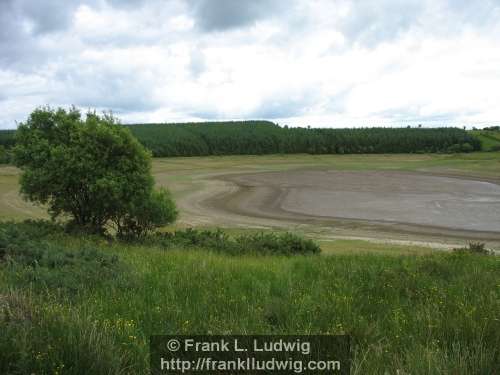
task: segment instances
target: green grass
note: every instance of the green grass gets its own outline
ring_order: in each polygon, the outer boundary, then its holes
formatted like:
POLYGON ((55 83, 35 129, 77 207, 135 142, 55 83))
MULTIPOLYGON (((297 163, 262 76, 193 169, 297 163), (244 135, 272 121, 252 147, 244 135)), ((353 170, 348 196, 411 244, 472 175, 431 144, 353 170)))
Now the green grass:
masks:
POLYGON ((230 256, 202 249, 166 249, 158 246, 128 245, 96 238, 71 237, 49 229, 45 230, 21 226, 14 237, 4 235, 0 248, 10 249, 0 262, 0 373, 19 374, 147 374, 148 340, 151 334, 282 334, 350 334, 354 340, 352 374, 498 374, 500 339, 500 261, 498 257, 447 253, 392 255, 371 255, 368 243, 350 244, 362 248, 358 253, 323 256, 230 256), (28 262, 31 256, 39 257, 36 266, 28 262))
MULTIPOLYGON (((71 237, 57 232, 39 233, 20 226, 20 237, 30 240, 11 251, 20 251, 27 256, 6 261, 5 243, 0 242, 0 374, 147 374, 148 340, 151 334, 225 334, 280 333, 301 334, 324 333, 352 335, 354 344, 353 374, 499 374, 500 320, 500 262, 499 257, 435 252, 428 248, 352 240, 321 241, 322 256, 286 256, 228 255, 203 249, 122 244, 98 238, 71 237)), ((499 178, 500 152, 446 155, 285 155, 171 158, 153 160, 153 171, 158 184, 170 187, 180 202, 191 194, 204 189, 207 176, 213 174, 287 170, 302 168, 328 168, 348 170, 399 170, 449 174, 477 178, 499 178)), ((46 216, 43 209, 22 201, 18 194, 18 169, 0 165, 0 219, 20 219, 46 216)), ((227 231, 234 236, 255 232, 235 226, 227 231)), ((187 222, 191 214, 180 211, 187 222)), ((315 234, 305 232, 306 237, 314 238, 315 234)))
POLYGON ((490 151, 494 150, 499 151, 500 149, 500 131, 488 130, 477 130, 471 132, 480 140, 483 151, 490 151))

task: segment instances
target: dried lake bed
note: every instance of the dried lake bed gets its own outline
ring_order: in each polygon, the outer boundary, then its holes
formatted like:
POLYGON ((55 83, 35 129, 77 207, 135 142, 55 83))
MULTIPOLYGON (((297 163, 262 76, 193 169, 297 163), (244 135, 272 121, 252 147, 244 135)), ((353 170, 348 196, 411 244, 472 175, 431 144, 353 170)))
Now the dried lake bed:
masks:
POLYGON ((248 174, 226 178, 238 187, 239 202, 236 206, 242 212, 267 215, 275 213, 277 217, 283 213, 322 218, 331 218, 403 223, 470 231, 500 232, 500 186, 490 182, 423 174, 386 171, 338 171, 334 170, 320 171, 299 170, 295 171, 248 174), (270 202, 270 196, 274 196, 276 201, 270 202))
MULTIPOLYGON (((470 241, 486 242, 488 246, 500 250, 500 153, 475 153, 459 155, 285 155, 164 158, 153 159, 153 173, 158 185, 167 187, 172 190, 181 214, 174 227, 220 227, 237 231, 271 229, 298 232, 318 240, 361 239, 373 242, 427 245, 432 248, 450 248, 464 245, 470 241)), ((19 170, 10 166, 0 166, 0 219, 48 218, 45 210, 21 199, 18 182, 19 170)))
POLYGON ((400 240, 423 243, 428 242, 434 246, 436 242, 448 243, 449 247, 470 240, 489 241, 498 244, 500 240, 500 185, 494 181, 417 172, 399 171, 343 171, 316 168, 283 171, 219 175, 209 176, 203 190, 189 196, 187 210, 196 211, 210 218, 206 224, 215 223, 232 226, 246 226, 257 225, 298 229, 306 233, 315 232, 326 238, 355 238, 400 240))

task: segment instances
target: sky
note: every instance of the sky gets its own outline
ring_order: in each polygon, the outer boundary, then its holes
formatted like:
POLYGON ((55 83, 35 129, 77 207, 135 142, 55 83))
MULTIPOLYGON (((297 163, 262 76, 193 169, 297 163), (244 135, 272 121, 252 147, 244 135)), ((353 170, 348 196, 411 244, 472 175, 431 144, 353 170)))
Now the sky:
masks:
POLYGON ((67 107, 74 105, 82 109, 111 110, 123 123, 169 122, 240 119, 267 119, 282 125, 326 127, 375 126, 481 126, 500 125, 500 0, 184 0, 0 0, 0 129, 15 128, 17 123, 25 121, 31 111, 40 106, 67 107))

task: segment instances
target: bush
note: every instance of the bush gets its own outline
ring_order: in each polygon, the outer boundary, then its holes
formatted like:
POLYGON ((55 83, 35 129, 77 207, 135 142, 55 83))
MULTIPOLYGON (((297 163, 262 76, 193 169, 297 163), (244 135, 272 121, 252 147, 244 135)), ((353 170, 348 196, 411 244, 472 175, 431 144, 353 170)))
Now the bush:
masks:
POLYGON ((90 285, 97 285, 115 278, 121 272, 123 267, 116 256, 99 251, 92 244, 87 243, 72 249, 58 244, 49 238, 50 233, 62 233, 61 229, 49 223, 45 225, 41 222, 36 223, 28 222, 22 224, 10 223, 0 223, 0 265, 11 269, 16 285, 28 284, 37 289, 55 291, 69 291, 76 292, 90 285))
POLYGON ((174 222, 178 214, 175 204, 168 190, 162 188, 156 191, 152 191, 148 200, 139 200, 134 203, 129 211, 122 216, 116 217, 115 222, 117 230, 117 236, 122 239, 132 239, 143 238, 157 228, 174 222))
POLYGON ((468 143, 463 143, 460 148, 461 150, 461 152, 465 152, 466 153, 474 151, 474 149, 472 145, 468 143))
POLYGON ((476 242, 470 242, 467 247, 453 249, 454 252, 461 253, 467 253, 483 255, 492 255, 494 251, 486 249, 485 244, 486 243, 476 242))
POLYGON ((297 255, 316 254, 320 253, 321 249, 314 241, 289 233, 260 233, 236 236, 235 238, 229 237, 226 233, 219 229, 213 230, 198 230, 189 228, 189 229, 167 233, 158 234, 153 241, 160 242, 161 245, 167 247, 179 246, 188 248, 193 247, 204 248, 224 252, 230 254, 243 254, 252 253, 256 254, 297 255))
POLYGON ((175 218, 175 211, 169 196, 166 192, 153 193, 153 178, 151 174, 151 155, 132 135, 128 129, 119 125, 117 120, 111 115, 105 114, 101 117, 93 112, 88 112, 84 121, 76 108, 70 110, 43 108, 32 112, 28 120, 20 125, 16 134, 16 145, 14 149, 15 164, 23 170, 20 182, 21 192, 26 199, 41 204, 46 204, 53 219, 62 215, 70 217, 70 227, 89 233, 104 233, 107 225, 112 220, 126 222, 127 234, 141 233, 175 218))
POLYGON ((243 248, 248 248, 253 249, 258 252, 269 254, 281 254, 285 255, 304 254, 315 254, 320 252, 320 247, 310 239, 306 239, 291 233, 285 233, 281 234, 273 233, 266 233, 262 232, 256 234, 239 236, 236 240, 243 248))

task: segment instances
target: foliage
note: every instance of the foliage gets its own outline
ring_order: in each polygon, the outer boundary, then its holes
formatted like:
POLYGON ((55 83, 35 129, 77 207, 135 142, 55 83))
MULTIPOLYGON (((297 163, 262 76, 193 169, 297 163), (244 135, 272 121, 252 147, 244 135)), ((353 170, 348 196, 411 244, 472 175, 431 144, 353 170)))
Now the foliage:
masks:
POLYGON ((176 247, 199 248, 205 248, 222 252, 229 254, 253 254, 280 255, 297 255, 318 254, 321 250, 319 246, 313 241, 291 233, 267 233, 263 232, 252 234, 246 234, 237 236, 233 238, 229 236, 220 229, 212 230, 199 230, 190 228, 185 230, 180 230, 173 232, 160 233, 153 239, 153 243, 158 243, 168 248, 176 247))
POLYGON ((134 201, 129 211, 123 215, 116 217, 114 221, 117 229, 117 234, 120 239, 134 239, 143 238, 157 228, 161 227, 174 222, 178 214, 175 204, 168 190, 162 188, 158 190, 153 190, 148 198, 134 201))
POLYGON ((293 128, 279 126, 267 121, 244 121, 242 122, 219 122, 176 124, 147 124, 130 126, 131 130, 144 145, 152 150, 154 156, 192 156, 215 155, 294 153, 327 154, 384 153, 455 152, 467 152, 480 150, 480 143, 474 136, 462 129, 454 128, 435 128, 431 129, 415 128, 367 128, 345 129, 293 128))
POLYGON ((13 146, 15 143, 15 135, 16 131, 14 130, 0 130, 0 145, 6 147, 4 148, 9 148, 13 146))
POLYGON ((498 127, 489 127, 491 128, 486 128, 482 130, 476 130, 471 132, 480 140, 481 144, 483 150, 488 151, 500 151, 500 130, 498 130, 498 127))
POLYGON ((16 165, 22 169, 23 173, 20 181, 22 194, 30 201, 46 205, 52 218, 69 215, 72 225, 91 233, 104 233, 105 225, 112 219, 138 214, 140 204, 151 205, 159 202, 159 197, 152 193, 153 181, 151 174, 151 158, 149 154, 125 127, 120 126, 110 114, 98 115, 90 111, 83 120, 79 111, 73 108, 68 111, 61 109, 40 108, 34 111, 26 122, 20 125, 16 134, 16 144, 14 151, 16 165))
POLYGON ((64 233, 61 227, 52 223, 41 221, 28 221, 20 224, 11 222, 0 223, 0 263, 11 270, 12 276, 16 283, 32 284, 35 289, 42 291, 49 291, 53 293, 66 293, 71 292, 75 293, 88 286, 103 283, 122 271, 122 266, 117 257, 97 250, 95 246, 86 243, 75 249, 69 249, 57 243, 57 239, 64 233))
POLYGON ((0 146, 0 164, 10 164, 12 161, 12 149, 10 148, 6 148, 5 146, 1 145, 0 146))
MULTIPOLYGON (((172 248, 166 252, 156 246, 124 244, 116 241, 109 244, 94 237, 76 237, 49 231, 46 237, 37 238, 36 242, 46 242, 54 252, 78 253, 80 249, 94 248, 99 257, 115 256, 119 259, 110 267, 88 262, 81 257, 73 266, 35 267, 20 260, 0 263, 0 374, 148 374, 149 336, 156 334, 348 334, 352 337, 352 374, 497 374, 500 357, 499 285, 500 265, 498 258, 439 252, 429 255, 400 256, 396 255, 350 254, 357 246, 344 241, 345 255, 284 257, 249 255, 234 257, 221 253, 172 248), (100 271, 111 268, 114 273, 104 272, 104 281, 99 281, 100 271), (57 285, 57 289, 36 287, 40 284, 57 285), (32 277, 24 277, 24 272, 35 272, 32 277), (72 280, 70 272, 81 273, 72 280)), ((38 236, 36 229, 19 224, 18 234, 9 237, 8 244, 25 229, 38 236)))
MULTIPOLYGON (((300 128, 281 127, 269 121, 236 121, 232 122, 183 123, 173 124, 140 124, 127 126, 143 145, 150 149, 155 157, 177 156, 236 155, 241 154, 292 154, 296 153, 325 154, 392 153, 457 152, 468 152, 481 150, 481 143, 475 135, 483 132, 476 131, 470 132, 456 128, 358 128, 354 129, 300 128)), ((0 131, 0 145, 4 144, 7 149, 13 142, 13 131, 0 131)))
POLYGON ((285 255, 304 254, 318 254, 321 250, 319 246, 312 240, 303 238, 295 234, 287 232, 285 233, 262 232, 248 235, 243 235, 236 238, 237 243, 243 248, 247 247, 261 253, 268 254, 281 254, 285 255))
POLYGON ((484 255, 494 255, 494 252, 490 250, 485 247, 485 243, 479 242, 472 242, 468 243, 467 247, 453 249, 454 252, 461 253, 466 253, 484 255))

